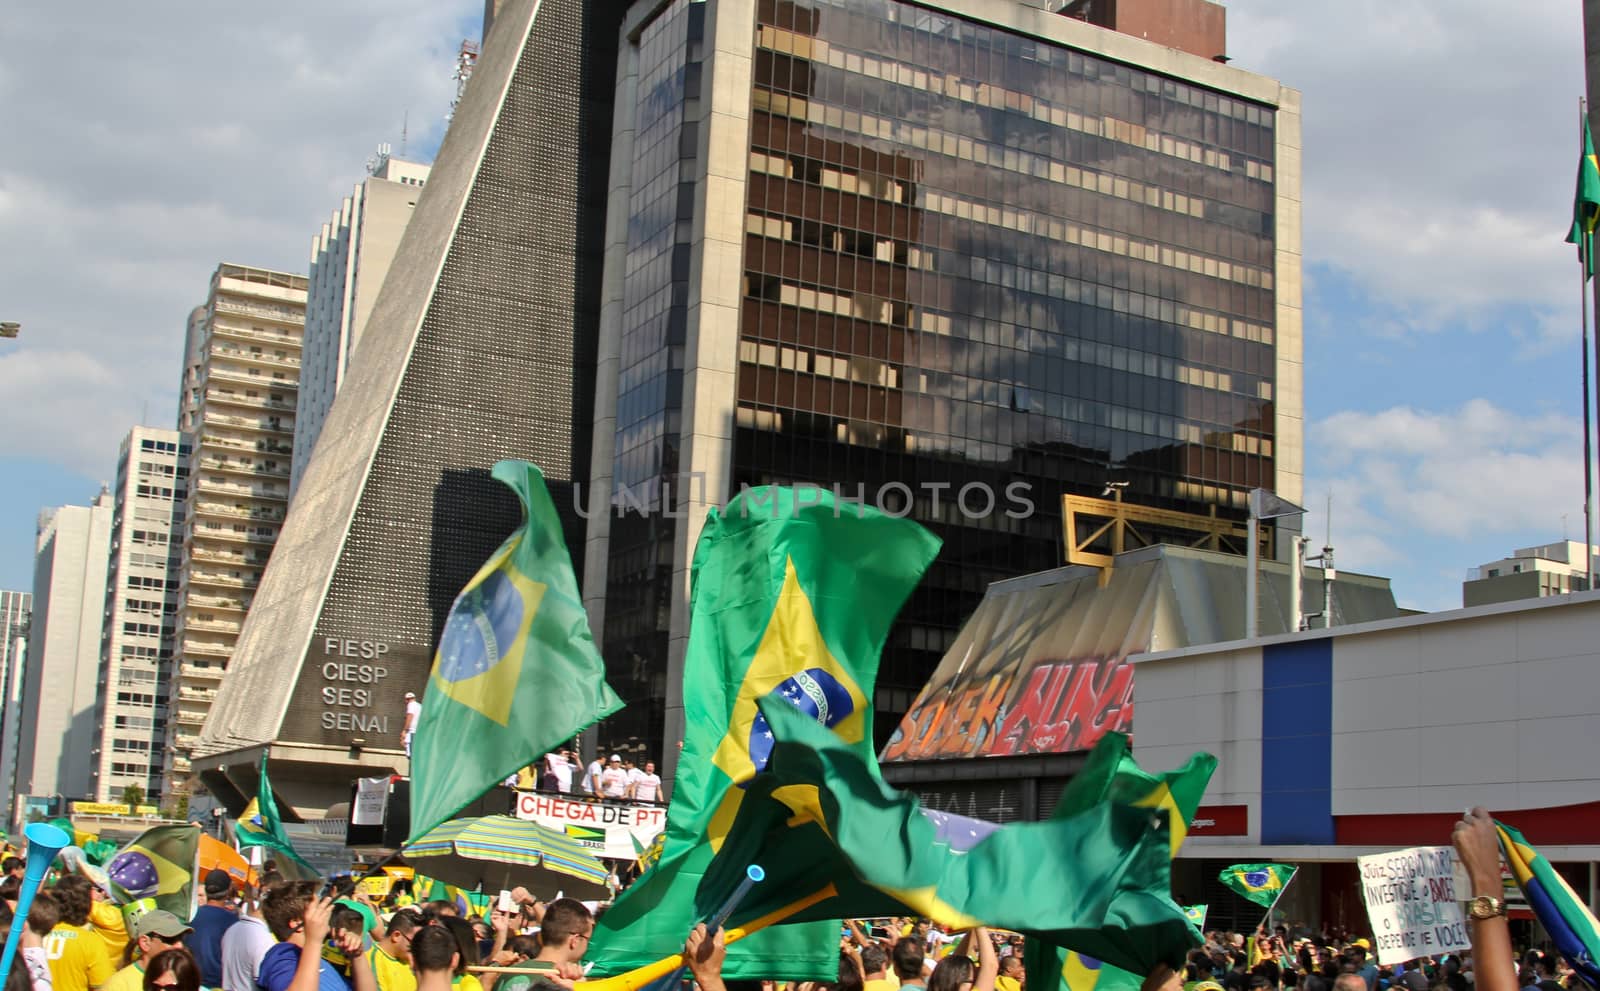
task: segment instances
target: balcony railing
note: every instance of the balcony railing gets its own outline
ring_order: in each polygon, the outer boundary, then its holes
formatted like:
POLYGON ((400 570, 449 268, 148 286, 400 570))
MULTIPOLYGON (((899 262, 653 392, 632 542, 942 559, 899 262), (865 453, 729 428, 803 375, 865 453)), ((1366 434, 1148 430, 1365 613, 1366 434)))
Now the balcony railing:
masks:
POLYGON ((257 386, 278 387, 289 389, 298 389, 299 377, 293 378, 259 375, 251 375, 246 372, 228 368, 213 366, 208 369, 208 378, 237 383, 257 386))
POLYGON ((301 359, 293 356, 279 356, 259 351, 214 344, 210 353, 234 360, 247 361, 277 367, 298 369, 301 365, 301 359))
POLYGON ((292 420, 286 424, 281 417, 269 417, 265 418, 247 417, 212 412, 208 412, 204 421, 210 423, 214 422, 231 426, 278 433, 292 436, 295 428, 292 420))

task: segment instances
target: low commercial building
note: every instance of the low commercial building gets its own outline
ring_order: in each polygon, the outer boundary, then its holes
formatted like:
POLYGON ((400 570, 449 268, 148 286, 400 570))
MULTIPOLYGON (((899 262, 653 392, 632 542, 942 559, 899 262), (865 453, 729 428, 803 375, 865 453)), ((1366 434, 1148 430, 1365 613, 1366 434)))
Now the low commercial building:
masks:
POLYGON ((1354 857, 1413 846, 1446 844, 1462 810, 1479 804, 1524 833, 1592 907, 1600 897, 1600 713, 1600 592, 1573 594, 1133 656, 1133 733, 1136 757, 1146 769, 1174 768, 1196 751, 1215 753, 1220 764, 1173 873, 1174 893, 1182 900, 1211 904, 1213 924, 1254 926, 1260 913, 1225 895, 1215 876, 1229 863, 1273 861, 1301 864, 1301 876, 1282 897, 1279 918, 1361 930, 1366 923, 1354 857))

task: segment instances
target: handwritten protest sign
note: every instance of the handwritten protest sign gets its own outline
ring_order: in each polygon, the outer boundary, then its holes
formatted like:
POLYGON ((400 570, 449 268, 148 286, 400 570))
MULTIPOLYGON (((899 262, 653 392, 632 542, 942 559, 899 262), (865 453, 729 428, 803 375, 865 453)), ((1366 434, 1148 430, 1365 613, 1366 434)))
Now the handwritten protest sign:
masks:
POLYGON ((1363 897, 1375 935, 1374 944, 1380 965, 1387 966, 1426 956, 1471 949, 1468 930, 1459 902, 1455 877, 1455 857, 1452 847, 1417 847, 1357 858, 1363 897))

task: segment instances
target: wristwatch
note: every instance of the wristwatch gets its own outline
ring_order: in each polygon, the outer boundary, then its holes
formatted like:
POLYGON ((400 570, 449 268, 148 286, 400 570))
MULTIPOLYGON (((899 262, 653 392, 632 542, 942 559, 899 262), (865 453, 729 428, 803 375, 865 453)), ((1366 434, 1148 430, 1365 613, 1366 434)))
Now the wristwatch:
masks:
POLYGON ((1506 906, 1504 900, 1488 895, 1478 895, 1469 901, 1469 914, 1472 919, 1483 920, 1506 915, 1506 906))

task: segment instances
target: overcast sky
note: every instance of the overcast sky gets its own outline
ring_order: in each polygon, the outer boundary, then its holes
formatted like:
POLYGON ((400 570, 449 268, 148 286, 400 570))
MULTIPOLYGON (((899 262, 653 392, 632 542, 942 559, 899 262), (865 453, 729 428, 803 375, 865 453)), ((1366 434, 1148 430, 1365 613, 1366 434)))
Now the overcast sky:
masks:
MULTIPOLYGON (((1233 65, 1278 77, 1303 92, 1305 161, 1307 495, 1311 533, 1323 534, 1325 496, 1333 495, 1332 535, 1341 568, 1392 576, 1400 603, 1430 610, 1458 605, 1463 571, 1522 546, 1583 535, 1576 260, 1561 240, 1570 218, 1582 60, 1580 4, 1410 0, 1346 0, 1340 4, 1234 0, 1227 11, 1233 65)), ((41 507, 88 500, 114 471, 117 444, 132 424, 172 425, 185 314, 204 298, 208 276, 220 260, 304 271, 310 237, 356 181, 379 141, 398 143, 407 118, 412 151, 430 153, 442 134, 456 46, 477 32, 478 0, 284 0, 274 5, 98 4, 93 15, 43 0, 20 0, 0 33, 0 319, 22 321, 23 338, 0 344, 0 469, 13 480, 0 491, 0 588, 30 588, 35 517, 41 507)))

